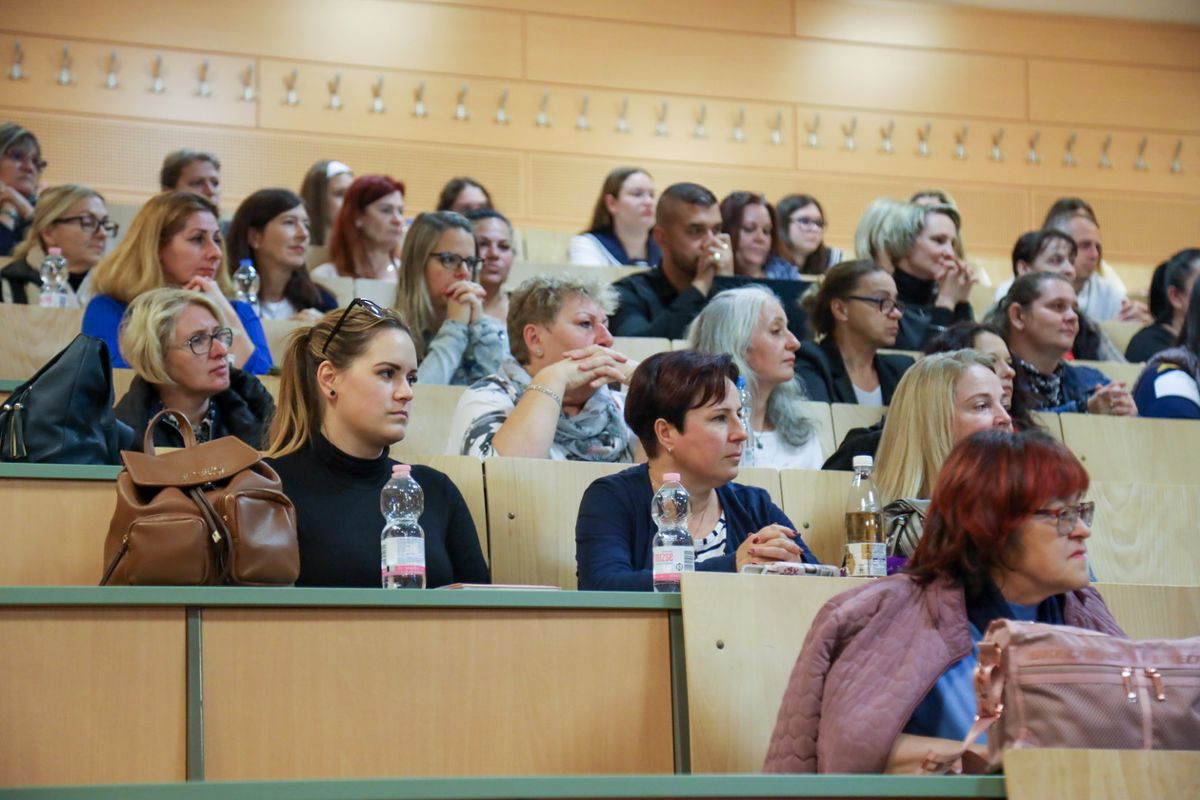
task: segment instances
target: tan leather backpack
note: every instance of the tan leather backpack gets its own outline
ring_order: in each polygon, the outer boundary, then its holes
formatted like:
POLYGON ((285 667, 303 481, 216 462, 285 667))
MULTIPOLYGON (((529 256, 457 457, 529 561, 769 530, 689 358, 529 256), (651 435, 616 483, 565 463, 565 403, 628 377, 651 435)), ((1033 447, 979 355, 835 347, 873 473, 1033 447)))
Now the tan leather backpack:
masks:
POLYGON ((164 410, 151 419, 144 434, 144 452, 121 451, 125 468, 117 478, 117 502, 104 547, 104 573, 99 585, 291 585, 300 573, 294 506, 282 491, 279 477, 254 449, 232 435, 198 445, 193 431, 183 414, 164 410), (153 442, 153 429, 166 413, 174 413, 186 445, 182 449, 157 456, 153 442))

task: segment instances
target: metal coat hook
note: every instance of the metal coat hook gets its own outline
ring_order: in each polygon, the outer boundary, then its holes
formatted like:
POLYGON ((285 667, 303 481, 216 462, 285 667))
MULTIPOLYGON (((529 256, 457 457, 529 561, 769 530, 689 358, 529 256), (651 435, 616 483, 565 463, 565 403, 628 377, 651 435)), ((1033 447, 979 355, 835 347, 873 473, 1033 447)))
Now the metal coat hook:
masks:
POLYGON ((1077 162, 1073 153, 1073 149, 1077 141, 1077 133, 1071 133, 1067 140, 1062 165, 1069 167, 1075 167, 1077 162))
POLYGON ((550 92, 546 89, 543 93, 542 99, 539 105, 539 110, 535 120, 535 126, 542 128, 548 128, 551 124, 548 114, 548 107, 550 99, 550 92))
POLYGON ((501 125, 507 125, 511 122, 507 109, 507 105, 509 97, 509 91, 506 87, 502 92, 499 99, 497 109, 494 116, 495 123, 501 125))
POLYGON ((106 66, 106 77, 103 85, 105 89, 114 90, 119 88, 119 79, 117 74, 119 65, 116 50, 111 50, 107 59, 106 66))
POLYGON ((630 133, 630 127, 628 121, 629 98, 624 96, 615 126, 615 132, 625 134, 630 133))
POLYGON ((820 145, 818 135, 821 119, 819 113, 815 113, 811 122, 805 122, 804 125, 807 136, 806 141, 807 146, 812 149, 819 149, 820 145))
POLYGON ((329 100, 327 108, 331 110, 340 111, 344 105, 340 93, 340 84, 341 78, 340 73, 335 73, 333 79, 327 82, 327 88, 329 92, 329 100))
POLYGON ((296 87, 298 80, 298 69, 293 68, 291 72, 283 78, 286 91, 285 101, 285 105, 292 106, 298 105, 300 101, 296 87))
POLYGON ((202 97, 211 97, 211 88, 208 82, 209 62, 206 58, 201 63, 198 69, 198 82, 196 95, 202 97))
POLYGON ((739 108, 732 134, 733 141, 740 143, 746 140, 744 129, 746 112, 744 106, 739 108))
POLYGON ((458 121, 465 121, 469 119, 470 115, 465 103, 469 88, 468 83, 463 83, 458 93, 456 106, 453 118, 458 121))
POLYGON ((773 145, 781 145, 783 141, 782 131, 783 127, 783 111, 777 111, 774 124, 770 132, 768 142, 773 145))
POLYGON ((953 157, 958 160, 965 160, 967 157, 967 152, 965 144, 969 131, 969 125, 963 125, 961 129, 955 133, 955 138, 956 144, 953 153, 953 157))
POLYGON ((1134 169, 1138 171, 1148 171, 1149 167, 1144 155, 1148 145, 1148 137, 1144 136, 1140 142, 1134 164, 1134 169))
POLYGON ((20 40, 14 40, 13 61, 8 74, 9 80, 16 81, 27 79, 27 75, 24 71, 23 65, 24 57, 24 53, 20 40))
POLYGON ((1183 169, 1181 159, 1181 155, 1183 147, 1183 139, 1178 140, 1178 141, 1173 154, 1170 166, 1170 172, 1173 174, 1183 174, 1183 169))
POLYGON ((377 76, 376 80, 371 84, 372 102, 369 112, 376 114, 382 114, 386 112, 386 108, 383 99, 384 76, 377 76))
POLYGON ((428 111, 424 99, 426 89, 426 85, 424 81, 420 81, 417 88, 414 91, 414 107, 412 115, 418 118, 424 118, 428 116, 428 111))
POLYGON ((707 138, 707 133, 705 125, 707 114, 707 109, 706 104, 701 104, 696 115, 696 123, 693 130, 693 137, 699 139, 707 138))
POLYGON ((667 124, 667 120, 669 108, 668 102, 663 100, 660 107, 656 112, 657 121, 654 132, 656 136, 665 137, 669 136, 669 130, 667 124))
POLYGON ((150 92, 156 94, 162 94, 165 90, 165 84, 163 78, 163 60, 161 55, 155 58, 151 65, 151 69, 152 83, 150 87, 150 92))
POLYGON ((254 68, 250 63, 241 73, 240 77, 242 86, 240 96, 240 100, 246 102, 253 102, 256 98, 254 68))
MULTIPOLYGON (((889 155, 894 153, 893 137, 895 126, 894 120, 890 120, 888 126, 880 128, 881 141, 880 152, 889 155)), ((853 149, 850 146, 845 149, 853 149)))
POLYGON ((1029 149, 1026 158, 1027 164, 1037 165, 1041 163, 1041 158, 1037 150, 1040 139, 1040 130, 1034 132, 1031 136, 1028 143, 1029 149))
POLYGON ((62 48, 59 73, 56 82, 61 86, 70 86, 74 81, 71 71, 72 61, 70 49, 67 45, 62 48))
POLYGON ((927 158, 931 156, 931 151, 929 143, 929 137, 931 134, 932 124, 927 122, 923 128, 917 128, 918 146, 917 153, 919 157, 927 158))
POLYGON ((1114 165, 1109 153, 1113 140, 1112 134, 1108 134, 1102 143, 1100 156, 1098 162, 1099 169, 1112 169, 1114 165))
POLYGON ((591 127, 588 117, 589 100, 589 96, 585 94, 582 98, 580 110, 575 123, 575 129, 582 131, 588 131, 591 127))
POLYGON ((1002 144, 1005 134, 1005 130, 1002 126, 991 136, 992 146, 990 154, 990 159, 994 162, 1000 162, 1004 161, 1004 154, 1002 150, 1002 144))
POLYGON ((844 150, 852 152, 858 148, 855 139, 855 135, 858 123, 857 116, 853 116, 848 124, 844 122, 840 127, 844 137, 843 146, 844 150))

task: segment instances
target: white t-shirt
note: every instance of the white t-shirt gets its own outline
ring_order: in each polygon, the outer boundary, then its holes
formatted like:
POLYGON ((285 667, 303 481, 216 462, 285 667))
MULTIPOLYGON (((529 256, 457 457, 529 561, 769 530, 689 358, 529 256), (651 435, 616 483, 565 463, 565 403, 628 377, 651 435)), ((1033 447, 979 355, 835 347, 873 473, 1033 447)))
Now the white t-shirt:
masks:
POLYGON ((874 391, 864 391, 852 383, 852 387, 858 404, 869 406, 883 406, 882 386, 877 387, 874 391))
POLYGON ((1092 273, 1078 294, 1078 307, 1094 321, 1101 322, 1116 319, 1119 314, 1122 304, 1126 297, 1126 292, 1118 283, 1097 273, 1092 273))
MULTIPOLYGON (((310 270, 310 275, 314 280, 329 279, 336 279, 340 277, 336 267, 332 262, 326 262, 310 270)), ((388 283, 398 283, 399 268, 391 267, 384 277, 377 279, 388 283)))
POLYGON ((271 320, 286 320, 290 319, 297 313, 295 307, 286 297, 276 301, 269 302, 265 301, 260 302, 260 318, 271 320))
POLYGON ((797 447, 787 442, 775 431, 756 432, 755 437, 756 446, 753 466, 780 469, 794 468, 807 469, 820 469, 825 461, 818 436, 814 433, 807 442, 797 447))

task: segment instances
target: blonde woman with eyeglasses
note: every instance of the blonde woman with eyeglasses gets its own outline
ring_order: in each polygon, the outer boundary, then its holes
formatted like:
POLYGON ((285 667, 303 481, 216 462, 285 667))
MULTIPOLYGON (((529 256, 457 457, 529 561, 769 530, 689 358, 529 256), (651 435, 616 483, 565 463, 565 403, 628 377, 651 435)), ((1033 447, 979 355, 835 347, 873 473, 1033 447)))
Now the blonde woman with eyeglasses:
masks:
POLYGON ((207 296, 183 289, 163 288, 145 292, 129 304, 120 327, 120 347, 136 374, 128 392, 115 406, 116 416, 136 431, 135 446, 140 448, 148 421, 163 408, 175 411, 156 426, 153 439, 156 446, 179 447, 184 445, 179 414, 186 418, 200 443, 232 434, 255 448, 263 447, 266 430, 274 414, 275 404, 270 394, 254 375, 229 366, 228 358, 233 337, 224 310, 207 296))
POLYGON ((41 197, 24 239, 13 252, 13 262, 0 271, 3 282, 3 301, 20 304, 37 303, 40 290, 40 267, 50 248, 58 248, 67 261, 68 281, 68 307, 82 308, 91 297, 89 274, 103 256, 109 242, 118 233, 118 226, 110 220, 103 196, 86 186, 67 184, 47 190, 41 197))

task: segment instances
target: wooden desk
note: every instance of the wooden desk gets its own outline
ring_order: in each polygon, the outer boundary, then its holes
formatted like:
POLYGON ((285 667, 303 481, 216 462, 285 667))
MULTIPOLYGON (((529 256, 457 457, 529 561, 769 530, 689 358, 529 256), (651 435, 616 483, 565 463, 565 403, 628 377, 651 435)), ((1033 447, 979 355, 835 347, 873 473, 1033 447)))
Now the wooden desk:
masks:
POLYGON ((1004 766, 1009 799, 1018 800, 1125 800, 1132 798, 1151 800, 1200 797, 1200 752, 1081 750, 1010 750, 1004 756, 1004 766))

